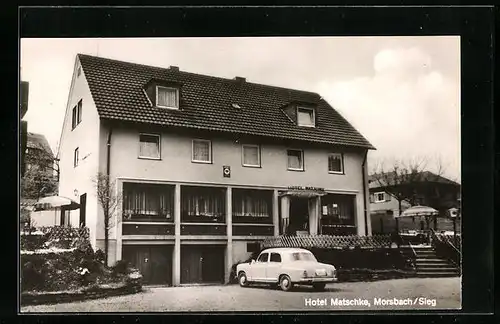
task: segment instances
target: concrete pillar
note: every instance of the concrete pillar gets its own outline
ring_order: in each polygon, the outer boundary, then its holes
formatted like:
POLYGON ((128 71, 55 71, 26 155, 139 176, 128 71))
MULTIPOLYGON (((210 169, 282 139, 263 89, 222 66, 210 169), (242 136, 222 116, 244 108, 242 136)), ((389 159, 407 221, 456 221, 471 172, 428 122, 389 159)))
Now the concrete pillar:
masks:
POLYGON ((321 223, 322 215, 321 198, 321 196, 318 196, 316 200, 316 206, 318 217, 317 230, 317 232, 320 236, 322 233, 321 223))
POLYGON ((310 198, 308 202, 309 212, 309 234, 312 235, 317 235, 318 231, 318 221, 319 215, 317 207, 317 198, 310 198))
POLYGON ((226 252, 226 260, 225 265, 226 263, 225 274, 225 283, 229 283, 230 279, 231 269, 233 262, 233 252, 232 229, 232 188, 227 186, 226 195, 226 214, 227 236, 228 238, 226 252))
POLYGON ((276 188, 273 192, 273 201, 272 205, 274 232, 274 236, 279 236, 279 202, 278 191, 276 188))
POLYGON ((289 196, 288 196, 285 196, 281 197, 281 215, 283 223, 282 234, 287 234, 288 227, 289 221, 290 198, 289 196))
POLYGON ((181 243, 180 239, 181 231, 181 189, 180 184, 175 184, 174 205, 174 227, 175 239, 173 255, 173 261, 172 265, 173 267, 172 276, 173 274, 172 283, 175 287, 176 286, 180 285, 181 269, 181 243))
POLYGON ((363 193, 361 192, 356 195, 353 200, 354 204, 355 218, 355 223, 358 237, 359 236, 366 236, 365 231, 366 222, 365 221, 364 208, 363 193))
MULTIPOLYGON (((123 214, 122 210, 123 204, 119 204, 116 209, 116 216, 115 221, 116 219, 116 259, 117 261, 122 259, 122 232, 123 218, 123 214)), ((116 184, 117 186, 116 191, 119 196, 121 192, 122 198, 123 196, 123 182, 121 181, 117 181, 116 184)))
POLYGON ((366 162, 363 169, 364 174, 365 184, 364 200, 364 211, 366 211, 367 218, 365 226, 367 227, 367 236, 371 236, 372 234, 371 214, 370 209, 370 203, 369 198, 370 192, 369 194, 368 173, 368 167, 366 162))

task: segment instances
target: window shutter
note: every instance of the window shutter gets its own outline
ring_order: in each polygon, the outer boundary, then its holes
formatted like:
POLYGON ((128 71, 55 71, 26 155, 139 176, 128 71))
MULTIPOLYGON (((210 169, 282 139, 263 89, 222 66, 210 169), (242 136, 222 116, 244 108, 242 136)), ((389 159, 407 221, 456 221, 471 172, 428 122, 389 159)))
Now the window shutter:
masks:
POLYGON ((77 106, 73 107, 72 112, 72 129, 74 129, 76 125, 76 118, 77 114, 76 107, 77 106))
POLYGON ((374 203, 374 194, 370 194, 369 197, 369 201, 370 203, 374 203))
POLYGON ((386 193, 385 194, 385 201, 391 201, 392 198, 390 194, 386 193))
POLYGON ((81 122, 82 118, 82 100, 80 100, 77 105, 77 124, 79 124, 81 122))

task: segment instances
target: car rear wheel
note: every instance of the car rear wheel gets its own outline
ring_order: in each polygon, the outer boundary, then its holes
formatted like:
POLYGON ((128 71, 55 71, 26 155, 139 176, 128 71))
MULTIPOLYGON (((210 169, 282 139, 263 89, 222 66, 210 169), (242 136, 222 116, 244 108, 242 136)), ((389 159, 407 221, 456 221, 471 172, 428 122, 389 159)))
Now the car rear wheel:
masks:
POLYGON ((325 288, 326 284, 324 283, 317 283, 313 284, 313 289, 317 291, 323 291, 325 288))
POLYGON ((280 288, 284 291, 288 291, 292 289, 293 288, 293 284, 289 276, 287 275, 282 275, 280 278, 279 284, 280 288))
POLYGON ((248 287, 248 282, 246 274, 243 272, 241 272, 238 276, 238 281, 240 286, 243 287, 248 287))

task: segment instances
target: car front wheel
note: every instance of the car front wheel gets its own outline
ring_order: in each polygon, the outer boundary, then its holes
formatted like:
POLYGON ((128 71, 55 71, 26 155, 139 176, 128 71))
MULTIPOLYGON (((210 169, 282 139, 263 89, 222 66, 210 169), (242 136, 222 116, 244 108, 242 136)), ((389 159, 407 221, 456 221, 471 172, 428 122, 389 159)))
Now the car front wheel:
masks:
POLYGON ((324 283, 317 283, 313 284, 313 289, 317 291, 323 291, 325 288, 326 284, 324 283))
POLYGON ((239 285, 242 287, 248 287, 248 282, 246 274, 243 272, 241 272, 238 277, 239 285))
POLYGON ((287 275, 282 275, 280 278, 279 284, 280 288, 284 291, 288 291, 292 289, 293 285, 293 284, 289 276, 287 275))

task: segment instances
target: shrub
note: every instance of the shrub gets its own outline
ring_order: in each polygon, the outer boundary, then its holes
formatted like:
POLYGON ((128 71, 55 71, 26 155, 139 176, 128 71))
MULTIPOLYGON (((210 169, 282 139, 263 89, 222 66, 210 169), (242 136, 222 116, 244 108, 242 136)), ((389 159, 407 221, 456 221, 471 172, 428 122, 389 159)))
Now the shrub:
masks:
POLYGON ((95 259, 100 262, 103 263, 104 263, 105 259, 105 253, 100 249, 98 249, 95 253, 95 259))
POLYGON ((123 274, 127 274, 129 271, 130 267, 130 263, 126 260, 121 259, 123 260, 118 260, 115 264, 112 269, 112 271, 114 275, 123 274))
POLYGON ((405 269, 407 266, 406 259, 402 254, 399 249, 384 248, 372 249, 364 249, 358 248, 350 249, 310 249, 315 255, 319 262, 329 263, 340 269, 344 268, 347 269, 363 268, 368 269, 405 269))
POLYGON ((260 253, 261 252, 253 252, 252 254, 247 260, 243 261, 239 261, 232 265, 231 270, 229 281, 230 284, 237 283, 236 270, 237 265, 243 263, 247 263, 251 262, 252 259, 256 259, 260 253))
MULTIPOLYGON (((20 246, 21 250, 28 250, 33 251, 39 249, 45 248, 46 236, 44 235, 40 235, 38 233, 34 234, 24 234, 20 236, 20 246)), ((31 232, 33 233, 36 231, 34 230, 31 232)))

